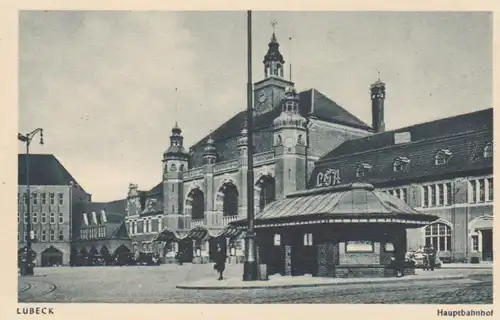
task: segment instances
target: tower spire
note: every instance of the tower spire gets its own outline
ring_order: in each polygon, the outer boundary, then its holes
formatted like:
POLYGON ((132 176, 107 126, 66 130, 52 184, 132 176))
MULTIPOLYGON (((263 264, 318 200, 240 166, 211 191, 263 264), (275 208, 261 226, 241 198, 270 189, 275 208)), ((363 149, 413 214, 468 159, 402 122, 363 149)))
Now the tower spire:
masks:
POLYGON ((265 56, 263 61, 265 69, 265 77, 273 76, 282 78, 284 76, 283 72, 283 68, 284 60, 282 55, 279 50, 279 44, 277 40, 275 32, 277 23, 275 20, 271 21, 271 25, 273 29, 271 40, 268 45, 268 50, 265 56))

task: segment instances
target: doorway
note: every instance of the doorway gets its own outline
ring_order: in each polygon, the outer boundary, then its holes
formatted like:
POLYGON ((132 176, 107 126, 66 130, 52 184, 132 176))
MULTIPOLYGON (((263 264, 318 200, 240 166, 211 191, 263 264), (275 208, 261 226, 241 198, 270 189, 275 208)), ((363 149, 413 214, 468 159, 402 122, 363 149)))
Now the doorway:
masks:
POLYGON ((292 267, 292 276, 298 276, 308 274, 315 276, 317 272, 317 250, 313 243, 313 234, 308 232, 303 233, 299 232, 293 233, 292 255, 291 253, 292 267))
POLYGON ((492 229, 483 229, 482 231, 481 229, 482 239, 482 260, 485 261, 493 261, 493 238, 492 229))
POLYGON ((63 253, 59 250, 51 246, 41 253, 41 263, 43 267, 50 266, 58 266, 63 264, 63 253))

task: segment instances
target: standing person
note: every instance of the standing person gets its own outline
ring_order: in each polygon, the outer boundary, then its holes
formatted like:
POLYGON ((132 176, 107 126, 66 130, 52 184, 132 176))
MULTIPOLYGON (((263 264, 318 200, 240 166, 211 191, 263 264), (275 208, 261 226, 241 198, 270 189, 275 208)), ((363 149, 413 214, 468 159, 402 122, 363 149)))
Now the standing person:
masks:
POLYGON ((227 257, 225 250, 222 250, 221 244, 217 244, 217 249, 215 255, 215 262, 214 269, 219 273, 219 277, 218 280, 223 280, 223 273, 225 269, 225 265, 227 257))
POLYGON ((431 245, 428 251, 429 252, 428 254, 429 264, 431 271, 434 271, 435 267, 436 255, 436 249, 431 245))

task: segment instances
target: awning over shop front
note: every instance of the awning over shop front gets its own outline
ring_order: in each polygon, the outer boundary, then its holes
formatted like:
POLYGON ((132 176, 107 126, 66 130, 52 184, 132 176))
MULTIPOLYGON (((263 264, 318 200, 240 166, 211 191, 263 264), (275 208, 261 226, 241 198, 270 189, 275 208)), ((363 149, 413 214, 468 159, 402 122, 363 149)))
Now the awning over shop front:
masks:
POLYGON ((182 235, 168 228, 164 228, 161 232, 156 235, 153 241, 160 242, 168 242, 184 240, 190 239, 195 240, 203 240, 207 241, 211 239, 223 237, 229 237, 233 238, 239 236, 245 231, 233 225, 228 225, 223 229, 218 231, 210 230, 204 226, 197 226, 189 230, 186 234, 182 235))
MULTIPOLYGON (((260 227, 315 223, 401 223, 419 227, 426 225, 438 219, 438 217, 422 213, 411 207, 400 199, 380 191, 375 191, 373 185, 360 183, 340 186, 314 189, 290 194, 284 199, 273 202, 266 206, 255 218, 256 227, 260 227)), ((247 220, 238 220, 232 224, 239 226, 244 224, 247 220)))

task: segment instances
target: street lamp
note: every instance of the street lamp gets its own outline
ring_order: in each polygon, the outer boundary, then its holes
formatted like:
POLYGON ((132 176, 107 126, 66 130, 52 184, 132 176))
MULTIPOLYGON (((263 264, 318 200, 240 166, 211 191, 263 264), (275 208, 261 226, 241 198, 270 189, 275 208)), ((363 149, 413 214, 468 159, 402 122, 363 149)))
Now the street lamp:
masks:
POLYGON ((250 9, 247 13, 247 57, 248 61, 247 88, 247 129, 248 145, 247 160, 248 164, 247 169, 247 220, 248 224, 245 242, 245 257, 243 277, 243 281, 253 281, 258 280, 255 239, 254 222, 254 183, 253 160, 254 147, 253 138, 253 133, 254 129, 253 118, 252 81, 252 41, 251 32, 252 18, 250 9))
POLYGON ((40 133, 40 144, 43 145, 43 128, 38 128, 25 135, 18 133, 18 140, 25 143, 26 145, 25 172, 26 177, 27 203, 26 218, 27 222, 26 227, 26 246, 24 250, 21 268, 21 275, 33 275, 34 273, 32 247, 33 234, 31 228, 31 208, 29 172, 29 147, 32 140, 36 135, 36 134, 40 133))

